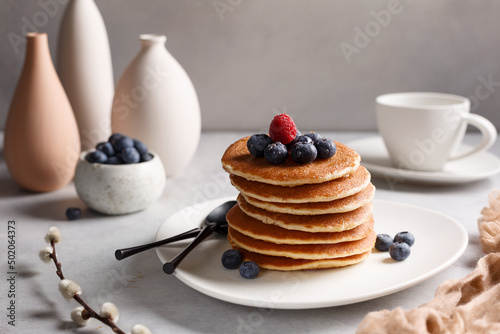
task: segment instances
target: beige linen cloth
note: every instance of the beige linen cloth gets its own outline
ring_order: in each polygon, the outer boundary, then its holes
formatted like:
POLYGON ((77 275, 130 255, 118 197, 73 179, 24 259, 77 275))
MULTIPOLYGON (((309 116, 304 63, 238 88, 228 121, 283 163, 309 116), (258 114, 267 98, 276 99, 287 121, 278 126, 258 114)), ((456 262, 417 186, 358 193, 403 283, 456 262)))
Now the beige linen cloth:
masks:
POLYGON ((500 188, 491 192, 489 198, 489 207, 482 210, 482 216, 478 222, 480 234, 480 243, 484 253, 490 253, 480 259, 475 270, 463 279, 449 280, 441 284, 437 289, 434 297, 431 301, 416 308, 406 311, 401 308, 368 313, 358 327, 356 334, 382 334, 445 333, 469 333, 473 334, 500 333, 500 188))

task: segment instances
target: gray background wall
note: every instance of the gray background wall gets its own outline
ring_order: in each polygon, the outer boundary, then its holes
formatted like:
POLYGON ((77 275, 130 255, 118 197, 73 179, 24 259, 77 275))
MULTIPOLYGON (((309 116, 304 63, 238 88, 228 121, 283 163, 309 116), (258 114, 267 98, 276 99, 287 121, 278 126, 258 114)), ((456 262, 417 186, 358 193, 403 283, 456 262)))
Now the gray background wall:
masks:
MULTIPOLYGON (((116 81, 139 49, 138 35, 142 33, 167 34, 167 48, 180 62, 193 80, 201 102, 203 129, 208 130, 259 130, 267 125, 272 115, 282 112, 290 113, 302 130, 375 130, 374 99, 378 94, 400 91, 436 91, 463 95, 471 98, 475 112, 487 117, 500 129, 500 1, 432 0, 419 1, 395 0, 347 1, 319 0, 96 0, 108 29, 116 81), (383 16, 390 8, 393 12, 390 18, 383 16), (342 48, 351 50, 348 57, 342 48), (368 35, 363 39, 360 30, 368 35)), ((0 129, 4 126, 10 102, 24 59, 24 44, 16 48, 8 39, 9 32, 20 36, 27 21, 33 24, 38 31, 47 32, 54 62, 59 25, 68 0, 0 0, 0 129), (47 3, 51 3, 51 11, 46 11, 47 3)))

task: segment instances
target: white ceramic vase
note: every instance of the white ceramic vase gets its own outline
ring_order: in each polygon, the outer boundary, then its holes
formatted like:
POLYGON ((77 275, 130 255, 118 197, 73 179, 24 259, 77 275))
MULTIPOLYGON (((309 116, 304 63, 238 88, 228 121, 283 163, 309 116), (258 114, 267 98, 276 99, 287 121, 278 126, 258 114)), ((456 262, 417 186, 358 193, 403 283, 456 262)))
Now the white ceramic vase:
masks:
POLYGON ((82 150, 86 150, 94 147, 96 143, 107 140, 111 132, 111 109, 114 90, 112 63, 107 31, 102 17, 96 5, 94 0, 71 0, 68 5, 63 18, 60 30, 58 49, 58 68, 59 76, 72 106, 79 129, 82 150))
POLYGON ((139 36, 142 46, 140 51, 126 69, 117 83, 112 111, 112 130, 141 140, 153 151, 157 152, 163 162, 167 176, 174 176, 180 173, 188 164, 192 158, 198 146, 201 129, 201 119, 198 99, 193 84, 185 71, 173 56, 165 48, 166 36, 146 34, 139 36))

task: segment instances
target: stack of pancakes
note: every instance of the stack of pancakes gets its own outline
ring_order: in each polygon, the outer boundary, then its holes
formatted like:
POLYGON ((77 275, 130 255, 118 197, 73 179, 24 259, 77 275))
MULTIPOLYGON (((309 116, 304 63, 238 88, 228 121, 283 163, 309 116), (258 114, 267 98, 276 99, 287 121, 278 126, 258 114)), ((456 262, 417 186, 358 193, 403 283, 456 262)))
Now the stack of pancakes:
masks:
POLYGON ((298 164, 290 158, 284 163, 279 165, 272 165, 262 158, 251 155, 247 148, 248 137, 239 140, 228 148, 222 158, 222 166, 230 175, 231 183, 239 190, 238 203, 227 215, 229 226, 228 238, 233 248, 240 250, 246 259, 256 262, 261 268, 280 270, 294 270, 341 267, 361 262, 370 254, 376 238, 371 207, 371 202, 375 189, 370 180, 370 173, 360 165, 360 157, 355 151, 336 141, 337 153, 329 159, 318 159, 308 164, 298 164))

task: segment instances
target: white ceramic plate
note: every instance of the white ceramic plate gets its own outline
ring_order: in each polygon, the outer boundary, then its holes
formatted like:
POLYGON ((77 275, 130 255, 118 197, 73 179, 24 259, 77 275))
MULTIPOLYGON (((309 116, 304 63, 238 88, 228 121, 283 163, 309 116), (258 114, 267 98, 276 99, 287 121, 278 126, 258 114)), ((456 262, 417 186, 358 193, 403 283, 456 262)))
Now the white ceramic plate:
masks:
MULTIPOLYGON (((434 172, 414 171, 394 167, 391 162, 385 145, 381 137, 371 137, 349 142, 346 145, 355 150, 360 154, 362 160, 361 164, 367 168, 373 175, 385 178, 389 182, 405 182, 442 185, 466 183, 486 178, 496 174, 500 172, 500 158, 488 152, 483 151, 462 159, 448 162, 441 171, 434 172)), ((459 150, 466 150, 471 147, 463 143, 459 150)))
MULTIPOLYGON (((201 243, 192 253, 187 256, 174 273, 176 277, 190 287, 211 297, 238 304, 259 307, 286 309, 300 309, 325 307, 349 304, 371 299, 390 294, 412 286, 447 268, 461 256, 467 246, 468 238, 465 229, 455 220, 438 212, 411 205, 378 200, 374 200, 373 204, 376 232, 394 235, 398 232, 408 230, 414 234, 416 240, 409 258, 401 262, 393 261, 387 252, 374 252, 362 263, 348 267, 336 269, 285 272, 262 270, 258 278, 251 280, 243 279, 237 270, 228 270, 222 267, 220 258, 223 252, 231 247, 223 236, 213 237, 201 243)), ((199 226, 210 211, 220 204, 233 198, 221 198, 183 209, 169 217, 160 227, 156 236, 157 241, 199 226)), ((157 253, 162 263, 171 259, 183 249, 190 241, 186 241, 157 248, 157 253)))

